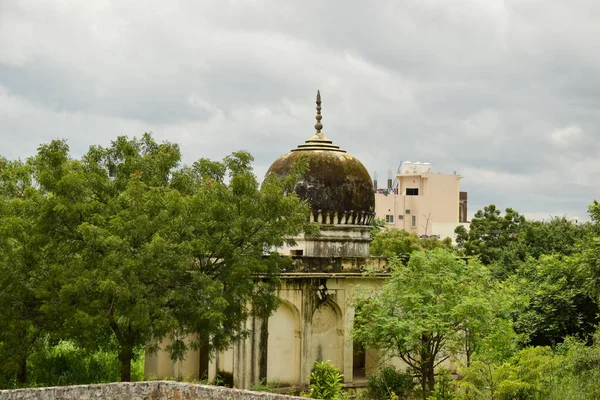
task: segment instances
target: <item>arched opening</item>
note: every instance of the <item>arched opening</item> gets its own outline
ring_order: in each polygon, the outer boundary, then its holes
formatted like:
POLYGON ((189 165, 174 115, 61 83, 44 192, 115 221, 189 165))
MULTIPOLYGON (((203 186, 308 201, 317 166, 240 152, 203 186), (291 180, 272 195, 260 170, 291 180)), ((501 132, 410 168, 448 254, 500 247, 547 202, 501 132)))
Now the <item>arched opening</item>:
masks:
POLYGON ((278 308, 273 315, 269 316, 268 325, 267 374, 267 381, 271 382, 278 379, 281 383, 300 384, 300 343, 299 320, 298 313, 294 306, 284 301, 278 308))
POLYGON ((312 336, 311 345, 313 354, 312 355, 313 361, 324 361, 328 360, 343 371, 343 333, 341 321, 341 314, 336 304, 329 300, 316 307, 312 317, 312 336))

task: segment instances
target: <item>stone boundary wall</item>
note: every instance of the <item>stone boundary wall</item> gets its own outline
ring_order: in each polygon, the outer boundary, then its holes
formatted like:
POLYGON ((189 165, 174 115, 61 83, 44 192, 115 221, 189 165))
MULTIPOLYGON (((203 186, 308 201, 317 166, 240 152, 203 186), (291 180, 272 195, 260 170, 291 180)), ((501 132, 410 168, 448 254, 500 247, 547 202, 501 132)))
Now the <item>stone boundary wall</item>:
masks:
POLYGON ((213 386, 167 381, 150 381, 146 382, 115 383, 88 385, 8 390, 0 390, 0 400, 27 400, 31 399, 50 400, 71 400, 80 399, 85 400, 98 399, 131 400, 233 400, 299 400, 304 398, 264 392, 257 392, 213 386))

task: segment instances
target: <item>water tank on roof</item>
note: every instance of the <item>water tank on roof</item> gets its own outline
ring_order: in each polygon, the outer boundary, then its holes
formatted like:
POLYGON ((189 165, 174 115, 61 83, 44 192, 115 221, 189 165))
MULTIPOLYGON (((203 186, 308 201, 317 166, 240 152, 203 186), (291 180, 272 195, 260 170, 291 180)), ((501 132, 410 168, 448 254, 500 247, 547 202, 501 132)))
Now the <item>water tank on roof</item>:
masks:
POLYGON ((423 172, 423 164, 419 161, 418 161, 413 164, 414 173, 415 173, 419 174, 423 172))

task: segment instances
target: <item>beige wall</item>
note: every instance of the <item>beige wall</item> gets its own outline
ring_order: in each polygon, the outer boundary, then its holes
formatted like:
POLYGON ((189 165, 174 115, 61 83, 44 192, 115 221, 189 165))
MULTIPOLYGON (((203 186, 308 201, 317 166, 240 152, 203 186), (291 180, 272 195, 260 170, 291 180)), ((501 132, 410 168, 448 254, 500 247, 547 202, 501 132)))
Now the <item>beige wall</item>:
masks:
POLYGON ((455 238, 456 240, 456 235, 454 231, 458 225, 463 226, 469 231, 470 224, 469 222, 457 223, 452 222, 450 223, 443 223, 434 222, 432 228, 433 234, 440 235, 440 238, 444 238, 447 237, 451 238, 454 244, 456 243, 455 238))
POLYGON ((300 357, 301 341, 300 316, 296 307, 291 303, 284 300, 274 314, 269 318, 268 325, 268 342, 267 369, 267 381, 271 382, 278 380, 282 383, 287 383, 291 385, 296 385, 300 384, 300 357), (286 368, 281 368, 283 359, 286 368))
MULTIPOLYGON (((381 363, 391 364, 404 371, 407 365, 399 359, 383 359, 378 351, 367 348, 362 354, 355 352, 352 334, 354 315, 353 300, 357 294, 378 291, 387 275, 367 277, 357 273, 311 273, 299 274, 282 274, 283 283, 277 294, 282 303, 268 321, 267 358, 267 379, 270 383, 276 380, 292 385, 307 384, 313 364, 318 360, 328 360, 340 368, 346 383, 354 383, 379 370, 381 363), (365 372, 356 376, 354 368, 360 364, 365 372), (364 356, 362 364, 360 358, 364 356)), ((259 355, 264 345, 259 341, 261 321, 249 319, 246 325, 254 330, 248 338, 237 343, 229 350, 216 354, 212 357, 209 368, 209 378, 213 379, 217 372, 233 373, 235 387, 248 388, 259 381, 259 355)), ((189 377, 197 373, 198 352, 190 352, 185 362, 178 366, 173 364, 163 352, 146 359, 146 373, 148 377, 163 378, 173 375, 173 371, 184 377, 189 377)), ((444 364, 452 369, 453 361, 444 364)))
MULTIPOLYGON (((268 321, 267 360, 267 381, 277 380, 294 385, 307 384, 314 361, 328 360, 341 369, 346 383, 353 383, 355 358, 352 336, 354 313, 352 301, 358 292, 375 290, 379 288, 383 282, 384 276, 376 277, 363 277, 359 272, 335 274, 326 273, 282 274, 283 284, 277 293, 282 303, 268 321)), ((214 377, 217 372, 233 373, 235 387, 248 388, 259 380, 259 372, 258 358, 262 345, 259 340, 260 323, 249 320, 247 327, 253 327, 254 333, 228 350, 215 355, 210 362, 209 371, 209 378, 214 377)), ((183 363, 175 365, 163 351, 146 358, 146 376, 159 379, 174 376, 197 377, 199 356, 198 352, 190 352, 183 363)), ((375 357, 377 353, 367 349, 365 357, 367 375, 377 368, 375 357)))
POLYGON ((391 194, 375 193, 375 210, 377 218, 386 219, 386 215, 393 215, 393 223, 389 223, 388 226, 416 233, 418 235, 431 235, 440 234, 434 230, 434 225, 442 223, 454 223, 458 226, 459 216, 459 206, 460 176, 452 174, 442 174, 428 172, 417 174, 399 174, 395 176, 398 181, 398 194, 390 193, 391 194), (415 196, 405 194, 407 188, 415 188, 419 190, 419 194, 415 196))
POLYGON ((297 244, 293 246, 284 245, 276 250, 281 254, 286 255, 299 255, 319 257, 368 257, 371 238, 370 233, 371 229, 370 225, 325 225, 321 224, 318 237, 307 238, 303 234, 293 238, 297 244))
MULTIPOLYGON (((165 379, 169 378, 176 379, 187 379, 185 380, 199 379, 199 361, 200 355, 199 351, 191 350, 187 353, 186 360, 174 362, 166 351, 161 350, 156 353, 146 352, 144 366, 146 379, 157 379, 155 378, 165 379)), ((165 349, 169 342, 166 339, 159 344, 160 349, 165 349)), ((189 338, 186 343, 192 343, 189 338)))

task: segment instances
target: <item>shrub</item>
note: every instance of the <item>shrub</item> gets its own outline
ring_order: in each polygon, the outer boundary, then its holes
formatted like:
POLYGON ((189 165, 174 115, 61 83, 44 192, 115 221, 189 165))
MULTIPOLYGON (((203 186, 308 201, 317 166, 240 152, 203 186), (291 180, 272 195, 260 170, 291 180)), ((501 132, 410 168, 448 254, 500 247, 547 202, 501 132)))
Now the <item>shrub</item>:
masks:
POLYGON ((391 366, 386 366, 381 369, 379 373, 370 375, 367 384, 367 394, 370 399, 392 399, 392 393, 401 398, 405 397, 412 392, 413 386, 413 375, 399 371, 395 368, 391 366))
POLYGON ((440 368, 437 380, 435 384, 435 389, 433 395, 428 398, 428 400, 451 400, 455 399, 454 394, 454 386, 449 372, 443 368, 440 368))
MULTIPOLYGON (((47 339, 40 343, 38 348, 31 354, 27 361, 28 379, 27 387, 52 386, 112 382, 120 381, 120 365, 117 352, 113 350, 99 350, 92 352, 80 348, 68 341, 62 341, 56 344, 51 344, 47 339)), ((133 381, 144 379, 143 371, 144 355, 143 349, 137 349, 135 353, 131 372, 133 381)), ((0 373, 0 389, 11 389, 19 387, 14 378, 14 373, 10 372, 0 373)))
POLYGON ((228 372, 224 371, 217 371, 216 375, 211 385, 229 387, 233 387, 233 383, 234 381, 233 377, 233 373, 228 372))
POLYGON ((309 382, 310 392, 309 394, 311 398, 329 400, 333 400, 338 399, 343 396, 343 376, 337 367, 333 365, 328 361, 320 362, 316 361, 313 367, 309 382))

